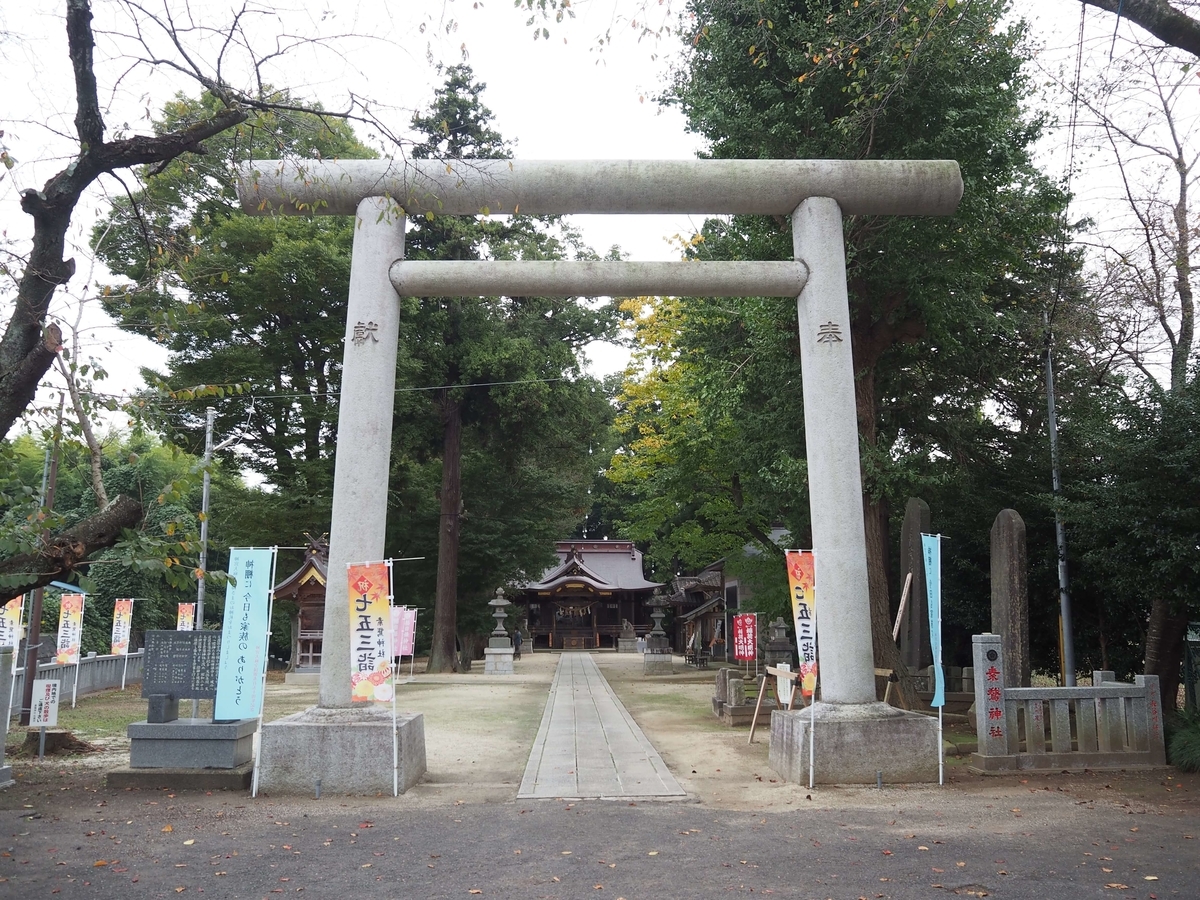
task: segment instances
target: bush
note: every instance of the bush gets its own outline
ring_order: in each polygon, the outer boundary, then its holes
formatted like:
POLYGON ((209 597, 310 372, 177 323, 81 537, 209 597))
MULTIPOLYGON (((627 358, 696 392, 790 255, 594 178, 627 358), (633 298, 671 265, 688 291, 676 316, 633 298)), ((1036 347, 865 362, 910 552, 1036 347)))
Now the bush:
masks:
POLYGON ((1200 772, 1200 713, 1192 712, 1183 712, 1177 719, 1168 740, 1168 761, 1185 772, 1200 772))

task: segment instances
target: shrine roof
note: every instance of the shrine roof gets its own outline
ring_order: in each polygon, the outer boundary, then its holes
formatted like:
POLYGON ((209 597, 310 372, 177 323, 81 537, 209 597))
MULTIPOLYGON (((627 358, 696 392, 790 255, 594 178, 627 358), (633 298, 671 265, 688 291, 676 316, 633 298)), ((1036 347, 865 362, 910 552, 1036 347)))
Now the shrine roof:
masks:
POLYGON ((642 555, 630 541, 560 541, 555 543, 559 562, 545 571, 537 580, 521 586, 522 591, 549 590, 568 580, 584 582, 597 589, 616 590, 650 591, 663 585, 645 579, 642 566, 642 555))
POLYGON ((314 581, 324 589, 327 582, 328 545, 320 541, 312 541, 306 550, 304 560, 299 568, 289 576, 275 586, 274 591, 276 597, 294 597, 304 585, 314 581))

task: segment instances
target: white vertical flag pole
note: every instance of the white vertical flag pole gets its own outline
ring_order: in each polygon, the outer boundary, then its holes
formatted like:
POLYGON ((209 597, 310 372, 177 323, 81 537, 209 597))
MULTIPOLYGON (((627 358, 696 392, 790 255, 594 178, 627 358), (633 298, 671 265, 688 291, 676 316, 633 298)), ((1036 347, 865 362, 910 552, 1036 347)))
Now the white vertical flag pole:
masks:
POLYGON ((396 611, 393 605, 394 596, 393 591, 393 564, 391 559, 386 559, 388 583, 388 601, 389 619, 386 630, 387 652, 388 665, 392 669, 391 674, 392 696, 391 700, 392 714, 393 774, 393 797, 398 796, 398 733, 396 703, 396 668, 394 652, 396 648, 392 646, 394 635, 394 619, 396 611))
MULTIPOLYGON (((809 746, 809 789, 813 790, 815 778, 815 762, 814 758, 815 740, 814 736, 815 726, 816 681, 814 681, 812 694, 809 701, 810 711, 809 746)), ((819 665, 819 641, 818 612, 819 604, 814 604, 813 614, 814 618, 814 654, 816 658, 814 661, 817 665, 818 679, 820 670, 819 665)), ((818 583, 817 574, 817 567, 818 557, 814 548, 813 552, 814 588, 814 597, 818 583)))
POLYGON ((75 674, 72 695, 72 709, 76 708, 77 691, 82 654, 82 632, 84 608, 86 604, 86 594, 81 595, 79 648, 76 653, 75 674))
POLYGON ((945 686, 942 662, 942 635, 941 546, 944 539, 940 533, 935 535, 921 533, 923 563, 925 571, 931 646, 934 660, 934 696, 930 704, 938 709, 938 748, 939 786, 944 783, 943 709, 945 701, 945 686))
MULTIPOLYGON (((416 619, 419 614, 419 610, 414 607, 412 616, 413 642, 412 652, 410 655, 410 673, 409 682, 415 681, 415 639, 416 619)), ((532 636, 531 639, 531 651, 532 653, 532 636)))
MULTIPOLYGON (((943 672, 942 663, 942 534, 937 534, 937 672, 943 672)), ((946 697, 942 696, 942 705, 937 708, 937 784, 946 785, 946 738, 942 737, 942 710, 946 708, 946 697)))
POLYGON ((5 740, 8 735, 12 713, 12 704, 15 694, 16 674, 18 670, 19 649, 24 627, 25 594, 22 594, 14 638, 13 659, 10 683, 10 695, 8 699, 8 716, 5 717, 3 733, 5 740))
MULTIPOLYGON (((275 595, 276 569, 278 554, 278 545, 271 546, 272 556, 268 600, 268 606, 264 639, 264 655, 262 677, 262 687, 256 734, 256 738, 261 749, 261 737, 265 707, 265 699, 267 680, 267 671, 269 667, 269 653, 274 599, 275 595)), ((259 784, 259 776, 258 753, 256 752, 254 758, 252 782, 252 798, 256 798, 259 784)))

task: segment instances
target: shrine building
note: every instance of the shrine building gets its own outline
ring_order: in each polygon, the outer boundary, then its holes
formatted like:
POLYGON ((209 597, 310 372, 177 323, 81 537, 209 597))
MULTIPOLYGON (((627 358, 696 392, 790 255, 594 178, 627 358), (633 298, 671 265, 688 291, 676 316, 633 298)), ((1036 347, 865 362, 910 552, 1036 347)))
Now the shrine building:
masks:
POLYGON ((625 620, 629 622, 638 637, 644 637, 651 629, 653 623, 645 602, 662 584, 645 580, 642 565, 642 554, 631 541, 575 541, 557 541, 555 547, 559 561, 534 581, 520 586, 512 599, 517 608, 517 618, 526 620, 532 649, 576 650, 587 649, 615 649, 625 620))

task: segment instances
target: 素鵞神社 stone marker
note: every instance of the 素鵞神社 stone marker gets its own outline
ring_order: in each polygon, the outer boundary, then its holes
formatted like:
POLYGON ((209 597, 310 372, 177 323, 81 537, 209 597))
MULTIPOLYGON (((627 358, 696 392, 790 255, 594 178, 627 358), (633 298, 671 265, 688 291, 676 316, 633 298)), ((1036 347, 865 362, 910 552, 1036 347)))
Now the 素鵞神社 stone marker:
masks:
MULTIPOLYGON (((961 198, 962 180, 954 161, 832 160, 528 161, 516 160, 357 160, 339 162, 259 161, 245 165, 238 190, 246 212, 356 216, 339 420, 320 705, 289 719, 287 738, 273 722, 264 727, 261 784, 269 792, 278 772, 303 766, 306 783, 278 780, 279 786, 308 790, 318 777, 329 790, 360 790, 339 772, 385 750, 368 711, 350 706, 348 601, 344 579, 335 577, 348 563, 382 558, 399 296, 491 296, 525 292, 546 296, 644 295, 797 296, 811 508, 821 602, 818 606, 822 702, 816 706, 816 771, 820 782, 874 781, 879 770, 887 781, 928 780, 937 776, 937 724, 876 701, 874 679, 842 215, 951 215, 961 198), (793 221, 795 259, 783 263, 404 262, 404 215, 509 215, 518 209, 527 214, 659 213, 788 215, 793 221), (330 739, 318 735, 332 726, 348 738, 330 739), (298 764, 289 759, 319 748, 298 764)), ((771 764, 787 778, 807 777, 808 711, 773 716, 771 764)), ((412 757, 423 732, 415 719, 412 757)))

